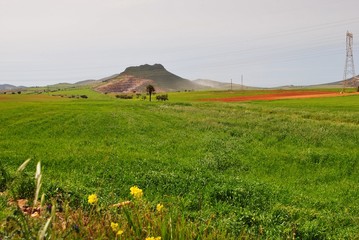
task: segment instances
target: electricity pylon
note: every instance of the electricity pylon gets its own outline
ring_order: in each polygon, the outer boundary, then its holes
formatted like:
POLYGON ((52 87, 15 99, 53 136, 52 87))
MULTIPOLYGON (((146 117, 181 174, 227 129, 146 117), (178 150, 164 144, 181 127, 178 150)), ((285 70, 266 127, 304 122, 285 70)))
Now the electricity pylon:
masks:
POLYGON ((355 73, 354 63, 353 52, 353 34, 348 31, 347 30, 346 37, 346 59, 344 71, 343 82, 343 92, 344 92, 346 87, 349 86, 356 86, 357 78, 356 80, 355 73))

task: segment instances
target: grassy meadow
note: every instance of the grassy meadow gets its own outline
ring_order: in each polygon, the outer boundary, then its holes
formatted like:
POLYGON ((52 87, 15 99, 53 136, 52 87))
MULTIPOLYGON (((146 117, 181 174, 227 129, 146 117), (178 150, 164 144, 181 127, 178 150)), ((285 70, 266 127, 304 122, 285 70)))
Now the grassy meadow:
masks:
MULTIPOLYGON (((0 164, 12 174, 28 158, 32 159, 25 171, 32 175, 37 162, 41 160, 43 175, 42 192, 46 194, 46 199, 60 195, 75 209, 81 207, 86 208, 88 195, 95 192, 104 206, 128 200, 130 187, 136 185, 142 189, 149 204, 160 202, 166 207, 182 213, 184 218, 220 231, 226 238, 273 239, 359 239, 359 95, 345 97, 247 102, 237 103, 200 102, 201 98, 229 96, 227 92, 204 92, 170 93, 168 102, 151 102, 139 100, 122 100, 83 89, 67 91, 63 94, 87 94, 89 99, 74 99, 55 97, 48 94, 21 94, 0 96, 0 164)), ((9 213, 5 197, 0 195, 0 217, 4 220, 9 213)), ((254 94, 258 91, 232 92, 229 95, 254 94)))

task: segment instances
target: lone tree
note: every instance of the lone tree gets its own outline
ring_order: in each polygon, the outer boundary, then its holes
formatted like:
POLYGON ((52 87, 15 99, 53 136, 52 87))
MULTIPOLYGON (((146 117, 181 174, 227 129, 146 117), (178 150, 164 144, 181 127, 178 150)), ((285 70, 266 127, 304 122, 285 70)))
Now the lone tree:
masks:
POLYGON ((146 88, 146 90, 149 95, 149 101, 151 101, 152 92, 153 94, 155 92, 155 88, 151 85, 148 85, 146 88))

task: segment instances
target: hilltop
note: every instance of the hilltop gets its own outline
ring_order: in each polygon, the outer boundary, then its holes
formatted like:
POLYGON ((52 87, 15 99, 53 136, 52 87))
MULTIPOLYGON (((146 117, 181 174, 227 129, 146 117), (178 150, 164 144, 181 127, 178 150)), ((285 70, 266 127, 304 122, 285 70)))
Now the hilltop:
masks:
POLYGON ((183 78, 172 73, 165 69, 163 65, 159 64, 150 65, 148 64, 144 65, 136 66, 132 66, 125 69, 122 73, 111 76, 103 79, 103 82, 104 83, 94 88, 98 91, 103 92, 133 92, 144 91, 147 85, 151 84, 155 87, 157 91, 173 91, 194 90, 203 89, 206 87, 191 81, 183 78))
POLYGON ((125 69, 126 70, 119 75, 122 76, 131 75, 136 77, 149 79, 153 80, 156 84, 162 88, 172 91, 190 89, 196 89, 203 88, 202 86, 195 83, 191 81, 178 76, 166 70, 163 65, 159 64, 150 65, 146 64, 135 67, 129 67, 125 69))

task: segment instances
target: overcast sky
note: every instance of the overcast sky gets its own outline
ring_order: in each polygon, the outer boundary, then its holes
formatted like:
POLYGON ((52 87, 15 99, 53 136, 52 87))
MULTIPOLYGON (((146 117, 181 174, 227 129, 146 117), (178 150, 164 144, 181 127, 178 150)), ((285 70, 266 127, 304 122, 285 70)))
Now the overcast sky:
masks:
POLYGON ((192 80, 200 78, 228 82, 232 79, 239 84, 243 73, 245 85, 258 86, 305 85, 342 80, 345 61, 345 36, 347 29, 354 34, 354 61, 359 62, 359 0, 60 0, 0 0, 0 84, 6 83, 15 85, 40 86, 62 82, 73 82, 90 79, 97 79, 121 72, 127 67, 135 65, 161 63, 170 71, 182 77, 192 80))

